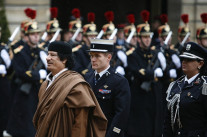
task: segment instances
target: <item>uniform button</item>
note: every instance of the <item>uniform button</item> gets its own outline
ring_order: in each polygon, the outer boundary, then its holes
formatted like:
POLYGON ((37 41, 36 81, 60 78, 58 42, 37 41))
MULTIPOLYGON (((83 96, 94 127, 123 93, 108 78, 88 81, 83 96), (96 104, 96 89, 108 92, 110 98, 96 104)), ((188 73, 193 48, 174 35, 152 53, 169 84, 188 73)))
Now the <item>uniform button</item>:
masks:
POLYGON ((178 136, 179 135, 182 133, 178 132, 178 136))
POLYGON ((105 97, 102 98, 105 99, 105 97))

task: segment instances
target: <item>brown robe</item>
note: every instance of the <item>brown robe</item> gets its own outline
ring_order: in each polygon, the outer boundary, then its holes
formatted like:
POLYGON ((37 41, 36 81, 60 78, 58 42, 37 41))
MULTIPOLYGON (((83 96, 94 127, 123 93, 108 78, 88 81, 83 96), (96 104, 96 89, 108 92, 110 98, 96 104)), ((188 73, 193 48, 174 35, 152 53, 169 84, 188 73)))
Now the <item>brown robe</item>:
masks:
POLYGON ((107 125, 107 121, 98 103, 94 94, 89 85, 78 73, 71 71, 65 71, 57 77, 47 90, 48 81, 44 81, 40 88, 39 95, 39 100, 38 107, 34 116, 33 121, 35 127, 37 131, 36 133, 36 137, 104 137, 106 131, 107 125))

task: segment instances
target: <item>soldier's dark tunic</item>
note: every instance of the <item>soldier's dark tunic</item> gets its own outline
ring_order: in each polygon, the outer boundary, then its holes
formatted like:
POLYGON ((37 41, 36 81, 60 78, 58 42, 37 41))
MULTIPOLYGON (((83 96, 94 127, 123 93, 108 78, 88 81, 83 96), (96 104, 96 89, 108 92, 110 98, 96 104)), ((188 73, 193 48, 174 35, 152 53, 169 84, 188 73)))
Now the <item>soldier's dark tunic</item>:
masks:
POLYGON ((14 80, 16 84, 15 85, 12 90, 16 90, 14 97, 13 104, 10 115, 9 122, 7 128, 8 133, 9 133, 13 136, 30 137, 34 137, 35 133, 35 130, 33 126, 32 119, 36 109, 38 101, 38 93, 40 85, 40 81, 39 69, 45 68, 44 67, 44 65, 41 65, 42 63, 41 59, 39 57, 40 50, 39 48, 31 49, 26 43, 24 46, 20 46, 16 49, 14 50, 15 54, 12 63, 15 73, 15 78, 14 80), (32 86, 31 87, 30 89, 27 86, 25 87, 22 86, 26 83, 32 86), (37 63, 34 63, 35 57, 37 54, 38 56, 37 63), (29 89, 27 92, 24 92, 23 88, 24 89, 29 89), (37 68, 38 65, 40 65, 38 69, 37 68))
MULTIPOLYGON (((0 72, 0 137, 2 137, 3 133, 3 129, 4 130, 6 129, 7 121, 8 123, 8 118, 10 107, 11 97, 10 99, 11 94, 10 87, 10 81, 7 76, 8 76, 9 72, 8 68, 7 68, 5 63, 2 58, 0 54, 0 64, 0 65, 4 65, 7 70, 6 69, 7 73, 8 74, 1 74, 0 72)), ((4 49, 5 51, 5 47, 0 44, 0 53, 4 49)))
POLYGON ((76 49, 79 51, 73 52, 75 57, 75 61, 76 59, 74 70, 78 72, 83 75, 85 75, 86 71, 87 73, 88 71, 91 67, 89 52, 86 50, 89 50, 89 47, 86 45, 84 43, 80 49, 76 49))
MULTIPOLYGON (((198 75, 192 82, 187 85, 184 85, 184 77, 181 78, 173 83, 172 82, 172 87, 169 91, 169 99, 172 99, 176 94, 180 94, 179 112, 180 120, 182 127, 179 128, 178 118, 178 114, 175 121, 175 122, 173 126, 174 130, 172 130, 171 119, 171 110, 168 110, 168 112, 165 120, 164 137, 206 137, 207 135, 207 95, 202 94, 203 84, 205 78, 205 82, 207 81, 207 77, 206 76, 202 78, 202 76, 198 75)), ((175 111, 177 103, 177 101, 174 105, 173 110, 175 116, 175 111)))
POLYGON ((124 134, 127 127, 130 105, 130 91, 128 82, 123 76, 118 73, 115 73, 113 69, 109 68, 107 72, 98 80, 96 86, 95 83, 95 75, 94 71, 91 71, 86 74, 85 78, 86 80, 91 86, 104 113, 108 121, 108 125, 107 130, 106 137, 124 137, 124 134))
POLYGON ((162 104, 162 87, 159 81, 154 79, 154 70, 158 67, 160 67, 159 63, 157 60, 156 52, 152 51, 151 49, 145 50, 144 50, 139 47, 137 47, 137 49, 132 54, 128 56, 128 68, 130 72, 131 70, 133 77, 134 75, 134 80, 131 87, 131 97, 132 95, 131 102, 131 106, 129 122, 128 131, 128 135, 133 137, 142 136, 150 137, 161 136, 162 132, 163 119, 162 104), (146 85, 142 89, 142 85, 145 81, 146 85))

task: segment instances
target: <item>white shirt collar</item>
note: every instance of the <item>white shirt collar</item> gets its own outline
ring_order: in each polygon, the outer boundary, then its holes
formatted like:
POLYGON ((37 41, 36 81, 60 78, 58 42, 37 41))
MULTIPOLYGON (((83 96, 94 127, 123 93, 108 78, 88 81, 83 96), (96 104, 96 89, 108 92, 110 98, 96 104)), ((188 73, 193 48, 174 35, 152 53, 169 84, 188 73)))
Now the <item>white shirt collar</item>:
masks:
POLYGON ((46 80, 50 81, 49 82, 47 89, 50 85, 51 85, 54 80, 62 73, 63 73, 63 72, 68 70, 68 68, 65 68, 60 71, 55 75, 51 78, 52 74, 51 72, 47 75, 46 80))
POLYGON ((195 81, 195 79, 199 74, 199 73, 195 75, 189 79, 188 80, 186 75, 185 77, 185 81, 187 81, 189 85, 194 79, 195 81))
POLYGON ((99 74, 100 78, 107 72, 109 73, 108 70, 110 68, 110 64, 107 68, 99 73, 98 74, 96 70, 95 73, 96 74, 94 75, 99 74))

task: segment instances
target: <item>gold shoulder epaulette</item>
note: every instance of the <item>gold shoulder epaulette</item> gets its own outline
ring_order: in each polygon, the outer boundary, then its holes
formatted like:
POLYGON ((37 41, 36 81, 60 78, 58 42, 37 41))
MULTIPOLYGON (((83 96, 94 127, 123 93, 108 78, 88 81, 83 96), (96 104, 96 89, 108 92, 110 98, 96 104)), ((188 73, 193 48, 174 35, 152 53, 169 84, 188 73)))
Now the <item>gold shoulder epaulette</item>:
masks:
POLYGON ((10 45, 12 46, 16 44, 16 43, 19 41, 15 40, 13 41, 12 41, 10 45))
POLYGON ((173 50, 175 50, 175 45, 173 43, 171 46, 170 44, 170 49, 173 50))
POLYGON ((45 49, 43 47, 45 44, 45 42, 43 42, 39 44, 38 47, 42 49, 45 49))
POLYGON ((2 46, 6 46, 6 44, 2 42, 1 43, 2 46))
POLYGON ((154 50, 156 49, 156 46, 150 46, 152 47, 149 49, 154 50))
POLYGON ((116 47, 117 49, 121 49, 124 48, 120 45, 117 45, 116 47))
POLYGON ((126 52, 127 57, 128 56, 134 52, 135 48, 133 47, 131 48, 127 51, 126 52))
POLYGON ((14 50, 15 55, 16 54, 20 52, 20 51, 25 47, 21 45, 19 46, 15 49, 14 50))
POLYGON ((72 47, 72 52, 75 52, 79 50, 82 46, 83 45, 79 45, 77 46, 73 48, 72 47))

